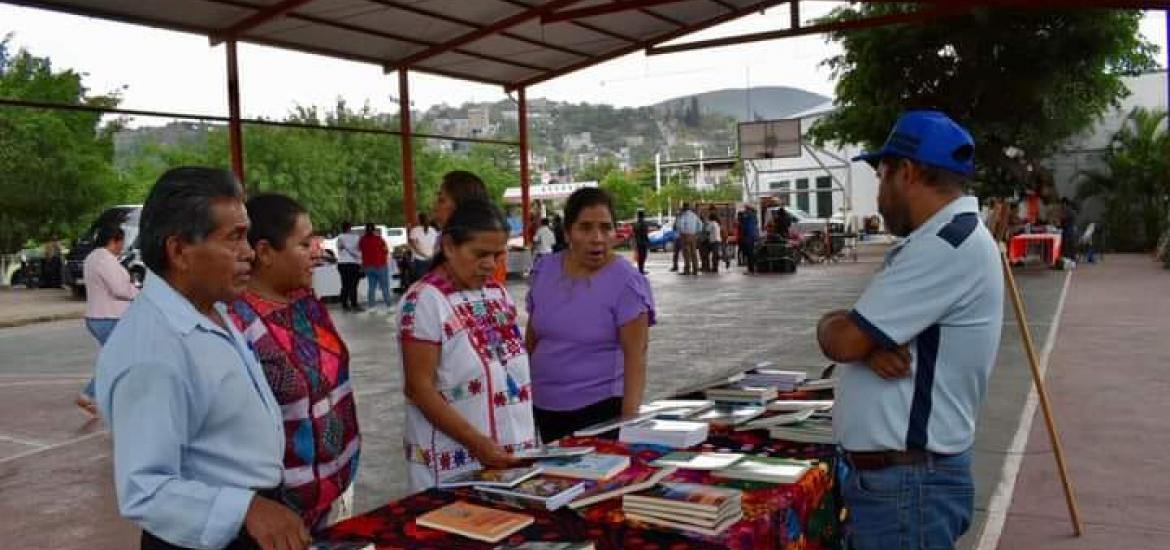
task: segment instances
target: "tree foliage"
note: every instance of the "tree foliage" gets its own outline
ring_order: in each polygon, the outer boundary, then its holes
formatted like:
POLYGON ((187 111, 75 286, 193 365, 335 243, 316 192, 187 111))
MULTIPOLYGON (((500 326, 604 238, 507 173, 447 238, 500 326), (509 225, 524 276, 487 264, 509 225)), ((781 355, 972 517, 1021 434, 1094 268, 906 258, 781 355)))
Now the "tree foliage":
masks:
MULTIPOLYGON (((111 166, 112 144, 110 128, 102 126, 100 114, 8 107, 0 107, 0 252, 12 252, 29 241, 74 234, 86 220, 84 214, 93 212, 116 197, 117 182, 111 166)), ((91 95, 83 85, 81 75, 71 70, 55 70, 48 58, 37 57, 24 50, 12 53, 9 48, 10 36, 0 40, 0 97, 48 101, 70 104, 113 106, 119 101, 116 95, 91 95)))
POLYGON ((1078 193, 1081 198, 1100 198, 1105 208, 1103 223, 1110 248, 1123 251, 1147 251, 1153 249, 1158 238, 1165 232, 1170 202, 1170 135, 1167 131, 1167 112, 1161 109, 1151 110, 1136 107, 1128 116, 1122 127, 1113 137, 1104 158, 1107 169, 1083 173, 1078 193))
MULTIPOLYGON (((1007 150, 1020 150, 1030 159, 1041 159, 1066 139, 1088 128, 1128 93, 1120 77, 1152 69, 1157 48, 1138 34, 1140 11, 1066 9, 1060 10, 977 8, 964 13, 920 23, 834 33, 829 39, 841 43, 844 53, 824 61, 837 79, 835 110, 810 130, 816 142, 841 142, 875 147, 881 144, 899 113, 913 109, 937 109, 947 113, 972 131, 977 144, 977 163, 980 179, 996 194, 1006 194, 1021 185, 1019 156, 1009 157, 1007 150)), ((835 10, 826 20, 847 21, 918 10, 915 4, 874 3, 835 10)))

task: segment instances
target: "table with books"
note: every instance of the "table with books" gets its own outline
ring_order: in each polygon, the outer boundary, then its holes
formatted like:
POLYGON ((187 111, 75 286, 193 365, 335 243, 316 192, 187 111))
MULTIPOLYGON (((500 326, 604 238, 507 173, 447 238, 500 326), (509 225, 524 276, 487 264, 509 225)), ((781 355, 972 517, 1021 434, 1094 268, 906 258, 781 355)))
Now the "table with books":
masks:
MULTIPOLYGON (((447 480, 446 487, 415 494, 341 523, 325 534, 327 541, 371 541, 378 550, 392 548, 688 548, 803 549, 838 548, 840 540, 840 506, 834 490, 839 466, 834 448, 825 437, 825 417, 832 406, 820 385, 809 391, 770 394, 761 401, 713 401, 718 391, 647 403, 641 420, 621 424, 616 441, 613 431, 584 430, 542 451, 561 456, 536 461, 532 467, 503 471, 481 471, 462 480, 447 480), (703 428, 684 434, 687 425, 701 424, 703 428)), ((780 383, 781 390, 801 389, 780 383)))

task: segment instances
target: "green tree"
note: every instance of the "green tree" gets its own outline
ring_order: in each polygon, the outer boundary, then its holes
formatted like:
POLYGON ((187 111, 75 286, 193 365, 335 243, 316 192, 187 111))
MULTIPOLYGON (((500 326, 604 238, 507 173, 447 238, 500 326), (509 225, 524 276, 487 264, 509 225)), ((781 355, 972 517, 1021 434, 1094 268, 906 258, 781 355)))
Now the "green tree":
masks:
MULTIPOLYGON (((43 240, 54 236, 65 238, 75 235, 113 197, 112 141, 109 128, 101 125, 101 115, 94 113, 3 107, 0 111, 0 251, 10 252, 19 248, 28 240, 43 240)), ((48 58, 38 57, 24 50, 11 54, 9 36, 0 41, 0 97, 100 106, 115 106, 118 102, 118 95, 91 95, 82 82, 82 75, 71 70, 56 70, 48 58)))
POLYGON ((644 189, 634 181, 625 173, 619 170, 612 170, 601 180, 600 187, 611 195, 614 201, 615 212, 619 220, 629 219, 634 217, 638 209, 644 207, 644 189))
POLYGON ((1128 116, 1122 127, 1113 137, 1104 157, 1107 169, 1083 173, 1078 195, 1082 198, 1100 198, 1105 206, 1103 223, 1110 248, 1123 251, 1148 251, 1153 249, 1157 240, 1167 228, 1166 224, 1170 201, 1170 134, 1166 131, 1167 113, 1162 109, 1152 110, 1136 108, 1128 116))
POLYGON ((612 158, 606 158, 596 162, 585 166, 576 172, 572 178, 576 181, 595 181, 600 182, 609 174, 618 170, 617 164, 612 158))
MULTIPOLYGON (((1085 129, 1128 94, 1121 77, 1155 68, 1156 47, 1138 35, 1139 11, 1066 9, 1058 10, 976 8, 960 14, 920 23, 834 33, 829 39, 840 43, 844 53, 824 61, 837 80, 835 111, 819 121, 810 131, 816 143, 837 142, 880 146, 899 113, 912 109, 937 109, 947 113, 972 131, 977 144, 976 158, 980 179, 992 193, 1005 194, 1023 184, 1015 161, 1005 153, 1012 148, 1023 151, 1029 159, 1043 158, 1064 140, 1085 129)), ((847 21, 919 10, 915 4, 873 3, 835 10, 826 20, 847 21)))

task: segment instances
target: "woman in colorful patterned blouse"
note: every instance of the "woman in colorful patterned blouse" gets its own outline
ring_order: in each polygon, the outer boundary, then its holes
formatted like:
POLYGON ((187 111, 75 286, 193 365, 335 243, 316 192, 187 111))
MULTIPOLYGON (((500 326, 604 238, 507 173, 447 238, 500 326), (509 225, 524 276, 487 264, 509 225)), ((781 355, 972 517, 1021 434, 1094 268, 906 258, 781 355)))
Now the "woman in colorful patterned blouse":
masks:
POLYGON ((500 256, 505 252, 509 226, 495 205, 474 199, 460 202, 444 226, 440 250, 429 273, 408 290, 399 309, 399 328, 407 403, 404 442, 411 490, 421 491, 452 475, 484 467, 504 467, 513 464, 512 451, 536 446, 527 355, 516 318, 517 311, 507 291, 490 277, 500 256))
POLYGON ((278 493, 283 502, 301 515, 310 530, 322 529, 351 514, 352 484, 357 472, 360 438, 349 372, 349 356, 326 308, 311 290, 313 265, 312 227, 307 211, 291 198, 273 193, 253 197, 246 205, 251 224, 247 238, 256 252, 249 289, 230 306, 230 315, 259 358, 272 391, 282 409, 286 438, 282 484, 278 493))

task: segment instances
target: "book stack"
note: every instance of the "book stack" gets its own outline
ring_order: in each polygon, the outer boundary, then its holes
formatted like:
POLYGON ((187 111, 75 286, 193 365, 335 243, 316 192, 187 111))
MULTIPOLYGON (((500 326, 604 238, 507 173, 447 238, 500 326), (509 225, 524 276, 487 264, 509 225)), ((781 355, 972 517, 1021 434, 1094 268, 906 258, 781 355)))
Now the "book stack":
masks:
POLYGON ((831 390, 836 387, 836 378, 823 378, 821 379, 807 380, 797 386, 796 390, 803 391, 814 391, 831 390))
POLYGON ((816 411, 827 411, 832 409, 834 405, 834 400, 778 400, 770 402, 767 406, 768 411, 785 412, 793 412, 805 409, 812 409, 816 411))
POLYGON ((510 488, 480 486, 475 488, 485 499, 498 503, 520 508, 555 510, 564 506, 582 494, 586 488, 584 482, 574 479, 542 475, 528 479, 510 488))
POLYGON ((772 427, 769 431, 769 436, 773 439, 804 443, 833 444, 834 438, 831 418, 811 419, 796 424, 772 427))
POLYGON ((485 486, 498 487, 512 487, 541 473, 541 467, 523 467, 521 468, 497 469, 484 469, 465 472, 442 480, 438 483, 439 488, 452 488, 485 486))
POLYGON ((641 406, 639 411, 640 415, 651 415, 656 418, 681 420, 703 412, 713 407, 715 402, 707 400, 658 400, 641 406))
POLYGON ((673 448, 688 448, 699 444, 707 439, 709 426, 706 422, 682 421, 658 419, 648 419, 634 424, 630 424, 622 427, 619 433, 619 441, 625 443, 662 445, 673 448))
POLYGON ((595 448, 590 446, 572 447, 548 446, 536 447, 538 448, 518 450, 512 454, 513 458, 528 460, 548 459, 579 456, 588 454, 593 452, 595 448))
POLYGON ((697 422, 705 422, 717 426, 736 426, 752 420, 765 412, 764 406, 758 404, 722 402, 717 404, 712 408, 690 417, 689 420, 697 422))
POLYGON ((748 456, 727 467, 714 471, 712 475, 720 478, 783 484, 797 483, 812 466, 811 462, 807 461, 757 456, 748 456))
POLYGON ((462 501, 458 501, 420 516, 415 520, 417 525, 455 534, 490 543, 495 543, 533 523, 535 519, 530 516, 477 505, 462 501))
POLYGON ((610 478, 626 469, 630 464, 629 456, 597 453, 592 453, 580 456, 550 459, 541 461, 536 465, 541 468, 545 474, 577 479, 598 480, 604 480, 610 478))
POLYGON ((754 419, 737 426, 736 431, 748 430, 765 429, 780 426, 795 424, 808 420, 816 411, 810 408, 800 410, 776 414, 754 419))
POLYGON ((583 494, 569 504, 569 508, 578 509, 627 494, 651 488, 676 471, 674 468, 656 468, 641 462, 636 462, 622 472, 607 480, 585 481, 586 488, 583 494))
POLYGON ((778 394, 776 386, 756 385, 751 385, 738 381, 707 389, 704 393, 708 399, 719 402, 729 402, 763 404, 776 398, 778 394))
POLYGON ((687 483, 666 483, 636 494, 630 494, 623 497, 622 510, 628 519, 674 530, 690 531, 716 537, 742 518, 742 492, 738 490, 687 483))
POLYGON ((740 383, 752 386, 774 387, 781 392, 787 392, 792 391, 808 377, 805 371, 785 370, 770 368, 757 368, 745 373, 740 383))

